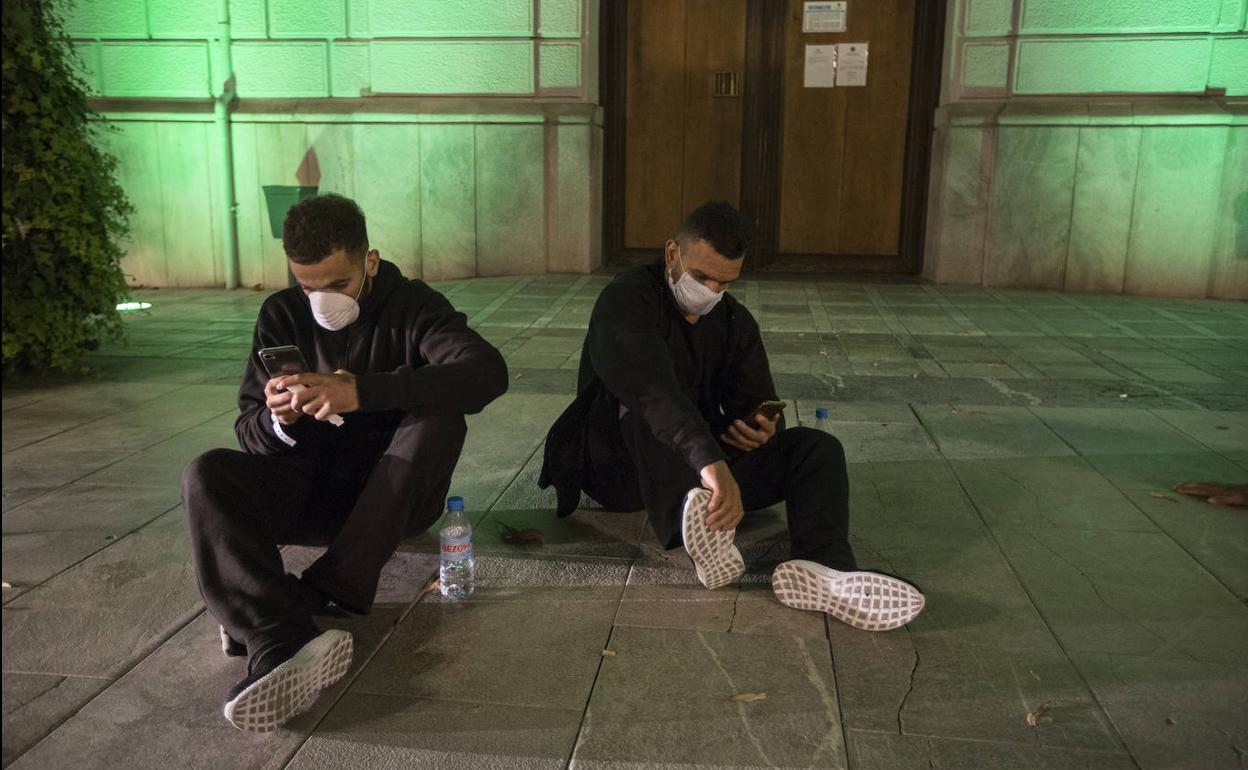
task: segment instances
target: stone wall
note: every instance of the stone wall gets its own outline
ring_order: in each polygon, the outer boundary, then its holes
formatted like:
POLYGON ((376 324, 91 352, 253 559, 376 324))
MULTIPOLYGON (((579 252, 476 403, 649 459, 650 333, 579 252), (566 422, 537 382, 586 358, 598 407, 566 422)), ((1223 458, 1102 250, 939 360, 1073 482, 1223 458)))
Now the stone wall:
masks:
MULTIPOLYGON (((600 264, 601 119, 597 114, 596 2, 588 0, 230 0, 232 66, 237 90, 231 132, 241 286, 284 287, 287 278, 280 240, 271 236, 262 186, 307 184, 354 197, 366 211, 372 243, 411 276, 431 279, 524 273, 588 271, 600 264)), ((224 191, 216 168, 221 143, 211 107, 226 75, 215 2, 200 0, 78 0, 65 20, 97 107, 117 131, 103 135, 121 161, 120 180, 137 207, 124 268, 134 283, 152 286, 210 286, 223 284, 224 191)))
POLYGON ((1196 297, 1248 298, 1248 99, 1248 40, 1244 0, 1198 0, 1164 3, 1129 0, 956 0, 950 8, 942 105, 936 120, 924 274, 938 282, 1196 297))

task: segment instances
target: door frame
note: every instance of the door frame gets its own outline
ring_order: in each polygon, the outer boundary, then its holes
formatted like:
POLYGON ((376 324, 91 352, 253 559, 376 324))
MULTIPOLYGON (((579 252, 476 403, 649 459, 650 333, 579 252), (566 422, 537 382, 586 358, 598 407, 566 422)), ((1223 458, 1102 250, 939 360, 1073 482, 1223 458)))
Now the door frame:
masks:
MULTIPOLYGON (((898 255, 818 255, 777 253, 783 125, 784 24, 788 5, 770 0, 747 0, 747 30, 743 101, 741 212, 754 224, 756 237, 746 271, 915 274, 922 270, 930 164, 935 114, 939 101, 946 15, 946 0, 916 0, 901 205, 898 255)), ((602 240, 606 266, 625 266, 652 261, 662 250, 624 247, 624 200, 628 0, 601 0, 599 35, 600 94, 604 112, 602 240)))

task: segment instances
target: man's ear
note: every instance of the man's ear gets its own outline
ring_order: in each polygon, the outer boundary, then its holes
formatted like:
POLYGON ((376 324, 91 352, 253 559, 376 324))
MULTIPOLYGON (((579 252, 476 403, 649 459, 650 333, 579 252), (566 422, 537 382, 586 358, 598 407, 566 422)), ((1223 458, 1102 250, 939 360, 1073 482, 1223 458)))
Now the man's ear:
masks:
POLYGON ((374 249, 368 252, 365 259, 366 274, 370 277, 375 277, 379 269, 380 258, 378 250, 374 249))

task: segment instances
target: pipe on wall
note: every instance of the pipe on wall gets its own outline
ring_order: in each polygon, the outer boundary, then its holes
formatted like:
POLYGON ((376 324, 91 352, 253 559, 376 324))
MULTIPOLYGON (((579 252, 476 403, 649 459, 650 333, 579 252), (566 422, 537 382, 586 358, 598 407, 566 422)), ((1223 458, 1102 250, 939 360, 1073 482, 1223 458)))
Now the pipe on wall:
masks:
POLYGON ((220 92, 216 95, 214 113, 221 158, 218 164, 224 207, 221 233, 222 237, 224 262, 223 271, 226 289, 236 289, 239 285, 239 259, 236 228, 237 208, 234 191, 230 107, 235 95, 235 79, 232 67, 231 45, 232 39, 229 5, 229 0, 217 0, 219 57, 222 67, 220 92))

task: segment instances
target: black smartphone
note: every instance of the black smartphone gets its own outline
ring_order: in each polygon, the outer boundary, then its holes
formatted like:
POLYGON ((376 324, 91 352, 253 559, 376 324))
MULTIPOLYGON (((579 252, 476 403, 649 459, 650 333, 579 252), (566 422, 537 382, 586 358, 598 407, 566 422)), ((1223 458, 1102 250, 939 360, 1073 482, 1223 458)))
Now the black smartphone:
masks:
POLYGON ((299 348, 292 345, 261 348, 259 352, 260 360, 271 378, 307 372, 308 368, 299 348))
POLYGON ((755 410, 753 414, 761 416, 769 420, 773 419, 781 413, 786 407, 788 403, 781 401, 769 401, 762 402, 755 410))

